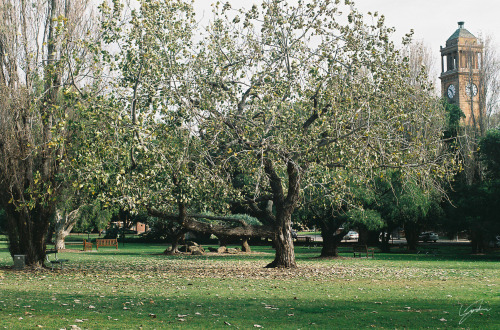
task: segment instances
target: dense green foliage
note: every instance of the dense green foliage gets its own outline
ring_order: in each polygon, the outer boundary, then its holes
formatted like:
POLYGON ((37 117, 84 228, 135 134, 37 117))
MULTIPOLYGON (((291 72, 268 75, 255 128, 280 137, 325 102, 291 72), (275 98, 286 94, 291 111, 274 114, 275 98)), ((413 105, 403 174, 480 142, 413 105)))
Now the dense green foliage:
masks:
POLYGON ((449 195, 453 205, 445 205, 446 216, 443 220, 443 227, 449 232, 453 234, 462 231, 467 230, 473 242, 473 251, 480 252, 484 250, 493 237, 500 233, 500 220, 498 217, 498 200, 500 200, 500 173, 499 169, 500 147, 500 135, 498 129, 494 129, 487 132, 484 137, 479 140, 479 164, 484 172, 483 179, 479 181, 468 182, 463 172, 458 176, 449 195))
POLYGON ((74 232, 78 232, 82 233, 98 231, 99 232, 103 231, 109 224, 113 216, 116 212, 116 210, 109 208, 103 208, 102 203, 98 201, 94 201, 92 204, 84 205, 80 213, 77 221, 73 230, 74 232))
MULTIPOLYGON (((257 219, 256 218, 246 214, 233 214, 226 218, 241 220, 245 224, 235 221, 231 221, 228 225, 228 221, 224 221, 224 217, 223 216, 221 220, 214 220, 202 218, 201 217, 200 221, 204 221, 210 223, 216 223, 220 224, 222 223, 229 226, 243 226, 244 224, 249 225, 256 226, 262 226, 262 223, 257 219)), ((208 215, 212 215, 214 214, 208 213, 205 214, 208 215)))
POLYGON ((486 167, 486 178, 491 181, 498 181, 500 178, 500 128, 496 128, 498 129, 493 129, 487 132, 485 136, 481 140, 479 145, 481 158, 484 163, 486 167))

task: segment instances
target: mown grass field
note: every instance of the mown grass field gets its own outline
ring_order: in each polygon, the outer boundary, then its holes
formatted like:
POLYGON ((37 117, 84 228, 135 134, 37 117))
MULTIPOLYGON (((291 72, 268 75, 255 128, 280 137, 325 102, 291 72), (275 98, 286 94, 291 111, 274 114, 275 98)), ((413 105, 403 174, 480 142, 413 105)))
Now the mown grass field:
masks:
POLYGON ((187 329, 240 328, 296 329, 411 328, 442 328, 500 329, 500 268, 498 252, 483 256, 471 256, 467 247, 443 247, 437 256, 396 253, 387 254, 377 253, 375 259, 351 259, 348 246, 342 249, 342 259, 322 260, 315 258, 319 253, 319 248, 296 247, 299 269, 291 270, 268 269, 262 268, 273 259, 273 250, 268 247, 253 247, 255 253, 234 255, 178 256, 163 256, 164 245, 128 243, 116 250, 112 247, 90 252, 62 252, 59 258, 70 259, 63 270, 14 271, 8 268, 13 264, 5 241, 0 241, 0 328, 15 329, 42 328, 53 329, 141 329, 183 328, 187 329))

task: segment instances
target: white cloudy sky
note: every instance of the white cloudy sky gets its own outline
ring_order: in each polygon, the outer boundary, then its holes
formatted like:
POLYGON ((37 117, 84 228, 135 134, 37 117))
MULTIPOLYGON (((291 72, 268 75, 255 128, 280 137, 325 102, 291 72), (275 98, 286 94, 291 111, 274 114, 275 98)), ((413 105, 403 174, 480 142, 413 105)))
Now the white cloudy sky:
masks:
POLYGON ((399 33, 403 33, 413 28, 415 31, 415 38, 424 40, 430 46, 438 52, 440 44, 444 46, 446 39, 448 39, 458 27, 457 21, 465 21, 465 27, 472 33, 477 36, 481 34, 494 36, 494 34, 500 32, 500 0, 357 0, 356 3, 358 8, 362 11, 377 10, 386 15, 388 25, 394 26, 399 33))
MULTIPOLYGON (((357 8, 362 12, 377 11, 386 16, 387 25, 395 27, 397 40, 413 28, 415 32, 414 39, 423 40, 435 53, 436 67, 440 67, 439 46, 444 46, 446 41, 458 27, 457 21, 465 21, 465 28, 475 35, 491 35, 495 40, 496 47, 500 53, 500 9, 500 0, 354 0, 357 8)), ((217 0, 195 0, 195 6, 197 13, 202 15, 206 18, 211 16, 211 3, 217 0)), ((243 7, 248 8, 254 3, 261 2, 258 0, 229 0, 233 8, 243 7)), ((228 0, 219 0, 223 3, 228 0)))

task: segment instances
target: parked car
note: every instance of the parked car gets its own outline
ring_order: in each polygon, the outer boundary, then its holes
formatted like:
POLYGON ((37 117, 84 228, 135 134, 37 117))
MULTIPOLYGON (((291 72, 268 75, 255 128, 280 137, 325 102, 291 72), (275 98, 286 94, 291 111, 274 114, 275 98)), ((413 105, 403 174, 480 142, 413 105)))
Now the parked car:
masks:
POLYGON ((423 241, 426 242, 431 241, 436 242, 439 238, 439 237, 436 233, 432 232, 422 232, 419 236, 419 241, 423 241))
POLYGON ((359 234, 355 231, 350 231, 344 236, 344 240, 359 239, 359 234))
MULTIPOLYGON (((380 233, 379 237, 379 241, 382 241, 383 239, 387 234, 386 232, 381 232, 383 233, 380 233)), ((392 233, 390 236, 389 234, 389 240, 393 239, 392 233)))
POLYGON ((500 247, 500 235, 495 236, 488 244, 490 248, 496 248, 500 247))

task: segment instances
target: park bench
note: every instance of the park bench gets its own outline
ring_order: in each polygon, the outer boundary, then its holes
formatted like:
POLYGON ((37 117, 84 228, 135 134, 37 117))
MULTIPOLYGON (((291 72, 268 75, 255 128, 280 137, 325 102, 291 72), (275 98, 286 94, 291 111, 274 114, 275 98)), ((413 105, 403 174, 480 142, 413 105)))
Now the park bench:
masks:
POLYGON ((55 265, 59 264, 61 269, 63 269, 63 265, 64 263, 70 261, 67 259, 58 259, 57 255, 58 251, 57 249, 49 249, 51 250, 46 250, 46 260, 51 264, 51 268, 53 271, 55 265), (49 255, 52 255, 50 254, 54 254, 54 260, 50 260, 49 255))
POLYGON ((83 242, 69 242, 65 242, 66 249, 67 248, 73 246, 83 246, 83 247, 83 251, 88 251, 88 250, 92 251, 93 245, 91 242, 87 242, 84 238, 83 242), (83 243, 83 245, 81 244, 83 243))
POLYGON ((66 250, 68 247, 69 245, 70 247, 73 246, 81 245, 83 243, 79 242, 66 242, 64 243, 66 250))
POLYGON ((118 244, 117 239, 96 239, 96 249, 97 251, 99 247, 108 246, 115 246, 117 250, 118 248, 118 244))
POLYGON ((295 240, 297 246, 298 245, 306 245, 310 246, 312 243, 312 238, 309 236, 297 236, 295 240))
POLYGON ((355 258, 357 255, 361 258, 363 253, 363 255, 366 254, 366 258, 368 258, 371 253, 371 257, 374 258, 374 250, 373 248, 369 248, 365 245, 354 245, 353 248, 353 254, 355 258))
POLYGON ((93 246, 92 242, 87 242, 84 238, 83 243, 83 251, 88 251, 88 250, 92 251, 93 246))

